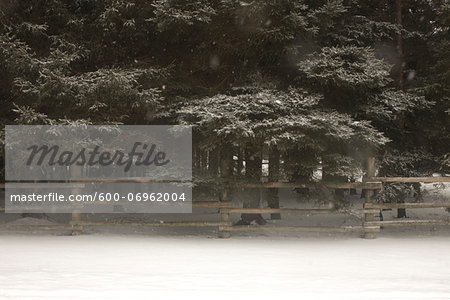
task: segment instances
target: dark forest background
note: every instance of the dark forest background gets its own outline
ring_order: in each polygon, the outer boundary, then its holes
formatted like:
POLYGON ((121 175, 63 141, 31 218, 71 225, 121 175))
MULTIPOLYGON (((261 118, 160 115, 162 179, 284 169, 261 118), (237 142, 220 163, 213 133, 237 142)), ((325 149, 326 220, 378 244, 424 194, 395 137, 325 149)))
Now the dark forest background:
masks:
MULTIPOLYGON (((257 1, 214 0, 192 1, 170 0, 146 1, 95 0, 1 0, 0 5, 0 125, 21 124, 195 124, 194 172, 198 181, 217 182, 217 176, 260 181, 262 174, 270 180, 310 181, 316 179, 316 170, 322 170, 322 180, 352 181, 364 173, 364 161, 369 156, 376 156, 378 174, 384 176, 426 176, 437 173, 450 173, 450 3, 442 0, 279 0, 257 1)), ((389 195, 405 192, 404 186, 392 188, 389 195)))

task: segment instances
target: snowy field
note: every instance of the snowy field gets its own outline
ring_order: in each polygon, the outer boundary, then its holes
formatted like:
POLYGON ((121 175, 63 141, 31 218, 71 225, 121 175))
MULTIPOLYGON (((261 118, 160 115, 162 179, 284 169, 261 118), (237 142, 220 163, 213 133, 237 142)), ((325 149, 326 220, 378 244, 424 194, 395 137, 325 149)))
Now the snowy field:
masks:
MULTIPOLYGON (((217 228, 204 229, 192 228, 155 228, 93 227, 85 229, 82 236, 70 236, 68 232, 0 233, 0 244, 3 252, 0 258, 0 299, 26 300, 65 299, 250 299, 450 299, 450 227, 408 227, 383 229, 374 241, 362 239, 359 233, 336 234, 296 233, 287 234, 267 233, 234 233, 230 239, 217 239, 217 228)), ((361 220, 352 215, 329 215, 307 216, 283 215, 283 221, 268 220, 269 225, 283 225, 336 226, 361 224, 361 220)), ((50 215, 49 219, 24 218, 17 214, 0 214, 0 227, 9 224, 67 224, 69 215, 50 215)), ((408 209, 410 219, 449 219, 449 213, 444 209, 408 209)), ((179 216, 159 215, 159 218, 193 220, 217 220, 217 211, 196 210, 194 214, 179 216)), ((111 220, 125 218, 136 221, 156 221, 156 215, 107 215, 111 220)), ((312 204, 296 202, 294 193, 283 194, 282 207, 308 207, 312 204)), ((386 220, 395 218, 395 211, 387 211, 383 213, 386 220)), ((85 220, 93 220, 106 216, 84 215, 85 220)), ((362 203, 357 196, 354 200, 354 208, 362 207, 362 203)))
POLYGON ((226 240, 201 237, 166 237, 135 235, 102 235, 62 236, 4 235, 0 236, 2 251, 0 262, 0 299, 229 299, 450 299, 450 238, 446 236, 383 237, 371 240, 342 236, 333 238, 327 237, 282 238, 278 237, 234 237, 226 240))

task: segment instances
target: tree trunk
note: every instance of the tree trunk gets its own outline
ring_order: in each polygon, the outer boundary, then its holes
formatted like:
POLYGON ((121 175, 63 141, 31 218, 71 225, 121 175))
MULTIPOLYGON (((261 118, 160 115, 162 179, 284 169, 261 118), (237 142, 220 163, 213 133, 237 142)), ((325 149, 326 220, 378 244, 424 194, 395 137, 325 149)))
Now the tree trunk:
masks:
MULTIPOLYGON (((403 90, 403 65, 404 61, 403 56, 403 46, 401 33, 399 33, 396 38, 396 46, 398 58, 397 83, 399 88, 403 90)), ((396 20, 397 24, 398 24, 400 28, 402 24, 402 0, 395 0, 396 14, 396 20)), ((400 218, 405 218, 407 217, 405 208, 400 208, 398 209, 397 210, 397 217, 400 218)), ((404 200, 399 200, 400 203, 404 202, 404 200)))
POLYGON ((217 148, 214 149, 209 151, 208 168, 209 173, 211 177, 217 177, 219 172, 219 152, 217 148))
POLYGON ((419 183, 413 183, 414 195, 415 198, 419 200, 422 199, 421 186, 421 184, 419 183))
POLYGON ((207 170, 208 160, 208 152, 205 150, 201 150, 200 153, 200 166, 201 170, 207 170))
POLYGON ((196 147, 198 148, 194 148, 193 159, 193 167, 196 169, 200 169, 201 163, 201 152, 200 148, 196 147))
MULTIPOLYGON (((246 148, 245 159, 246 167, 245 171, 246 179, 251 182, 260 182, 262 173, 262 158, 260 148, 253 146, 246 148)), ((260 189, 254 188, 247 188, 244 194, 243 204, 243 208, 259 208, 260 204, 260 189)), ((250 214, 242 213, 240 221, 235 225, 250 225, 254 221, 263 226, 266 222, 263 218, 261 214, 250 214)))
MULTIPOLYGON (((348 178, 343 176, 332 175, 328 173, 327 163, 324 158, 322 164, 322 181, 325 182, 347 182, 348 178)), ((339 208, 342 204, 344 202, 345 196, 345 190, 347 189, 334 189, 334 201, 333 206, 334 204, 335 208, 339 208)))
POLYGON ((236 170, 237 168, 237 174, 239 178, 242 174, 243 166, 243 151, 241 147, 238 147, 237 158, 237 165, 236 170))
MULTIPOLYGON (((398 208, 397 211, 397 218, 405 218, 407 217, 406 210, 405 208, 398 208)), ((404 201, 399 202, 402 203, 404 203, 404 201)))
POLYGON ((221 176, 223 180, 228 180, 233 174, 233 170, 232 166, 233 162, 233 153, 231 145, 224 145, 220 151, 220 176, 221 176))
MULTIPOLYGON (((399 87, 403 89, 403 46, 401 33, 398 33, 396 37, 396 46, 398 58, 397 82, 399 87)), ((402 22, 402 0, 395 0, 396 12, 396 19, 397 23, 401 28, 402 22)))
MULTIPOLYGON (((268 176, 269 182, 275 182, 279 181, 280 173, 280 153, 276 146, 271 149, 269 156, 269 172, 268 176)), ((267 188, 268 199, 267 200, 269 208, 279 208, 278 188, 267 188)), ((281 219, 281 215, 278 213, 271 213, 271 220, 277 220, 281 219)))
MULTIPOLYGON (((233 154, 231 145, 225 145, 220 152, 220 155, 217 155, 218 159, 220 156, 220 163, 219 161, 220 169, 220 175, 223 181, 227 182, 233 174, 233 154)), ((233 190, 229 187, 223 185, 220 190, 219 199, 221 202, 225 202, 232 201, 231 194, 233 190)), ((219 210, 221 213, 221 222, 224 222, 228 223, 230 219, 230 214, 219 210)), ((224 238, 230 238, 230 232, 219 228, 219 237, 224 238)))
MULTIPOLYGON (((350 189, 350 195, 357 195, 357 193, 356 189, 352 189, 354 188, 350 189)), ((354 183, 356 181, 353 177, 350 181, 350 182, 354 183)))

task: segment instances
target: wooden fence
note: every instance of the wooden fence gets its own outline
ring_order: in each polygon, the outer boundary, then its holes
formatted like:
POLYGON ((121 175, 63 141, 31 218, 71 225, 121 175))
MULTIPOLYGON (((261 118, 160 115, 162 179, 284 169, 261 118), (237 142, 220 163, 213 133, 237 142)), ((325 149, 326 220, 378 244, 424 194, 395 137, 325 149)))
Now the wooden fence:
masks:
MULTIPOLYGON (((252 183, 231 183, 223 185, 219 201, 212 201, 192 202, 193 207, 212 208, 220 215, 220 221, 214 222, 182 222, 128 222, 106 221, 86 221, 82 219, 82 214, 76 211, 72 212, 72 221, 66 225, 6 225, 0 226, 0 231, 39 230, 70 230, 74 236, 82 233, 83 227, 96 226, 176 227, 218 227, 219 237, 226 238, 230 237, 232 232, 242 231, 251 232, 255 231, 296 232, 362 232, 365 238, 371 239, 384 227, 411 226, 443 226, 450 225, 450 221, 444 220, 398 220, 374 221, 374 215, 379 214, 381 209, 410 208, 450 208, 450 202, 434 203, 372 203, 374 191, 383 189, 383 184, 392 182, 417 183, 450 182, 450 177, 375 177, 375 159, 369 158, 367 172, 362 182, 330 183, 306 183, 284 182, 252 183), (239 208, 233 207, 228 195, 230 187, 237 188, 318 188, 341 189, 365 189, 365 198, 363 208, 349 211, 340 211, 329 209, 266 208, 239 208), (269 213, 315 215, 320 214, 331 214, 348 213, 362 215, 362 224, 358 226, 323 227, 309 226, 232 226, 230 219, 231 214, 249 213, 262 214, 269 213)), ((75 180, 71 182, 74 194, 80 192, 80 186, 73 187, 73 183, 106 182, 131 182, 146 183, 155 181, 142 178, 129 178, 125 179, 101 180, 75 180)), ((0 186, 4 188, 5 184, 0 186)))

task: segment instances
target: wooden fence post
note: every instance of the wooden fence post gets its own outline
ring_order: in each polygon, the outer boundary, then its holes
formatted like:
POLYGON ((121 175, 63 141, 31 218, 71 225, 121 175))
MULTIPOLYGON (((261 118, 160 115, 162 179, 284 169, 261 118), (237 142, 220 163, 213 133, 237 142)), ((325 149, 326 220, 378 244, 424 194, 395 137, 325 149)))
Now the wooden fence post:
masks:
MULTIPOLYGON (((80 235, 82 232, 82 227, 80 224, 82 218, 80 210, 76 209, 75 208, 72 212, 71 220, 72 230, 72 235, 80 235)), ((74 165, 70 167, 70 177, 71 179, 76 178, 81 178, 81 170, 82 170, 80 166, 79 166, 74 165)), ((79 187, 75 187, 71 189, 72 195, 76 195, 80 194, 80 189, 79 187)))
MULTIPOLYGON (((375 158, 370 156, 367 160, 367 165, 366 174, 364 180, 365 181, 370 181, 375 175, 375 158)), ((369 239, 374 239, 376 235, 372 232, 368 231, 365 223, 368 222, 372 222, 374 219, 374 214, 372 213, 365 213, 364 216, 363 226, 364 228, 364 238, 369 239)), ((365 190, 365 199, 364 208, 366 208, 366 204, 368 203, 372 203, 372 197, 374 193, 375 192, 371 189, 369 190, 365 190)))

